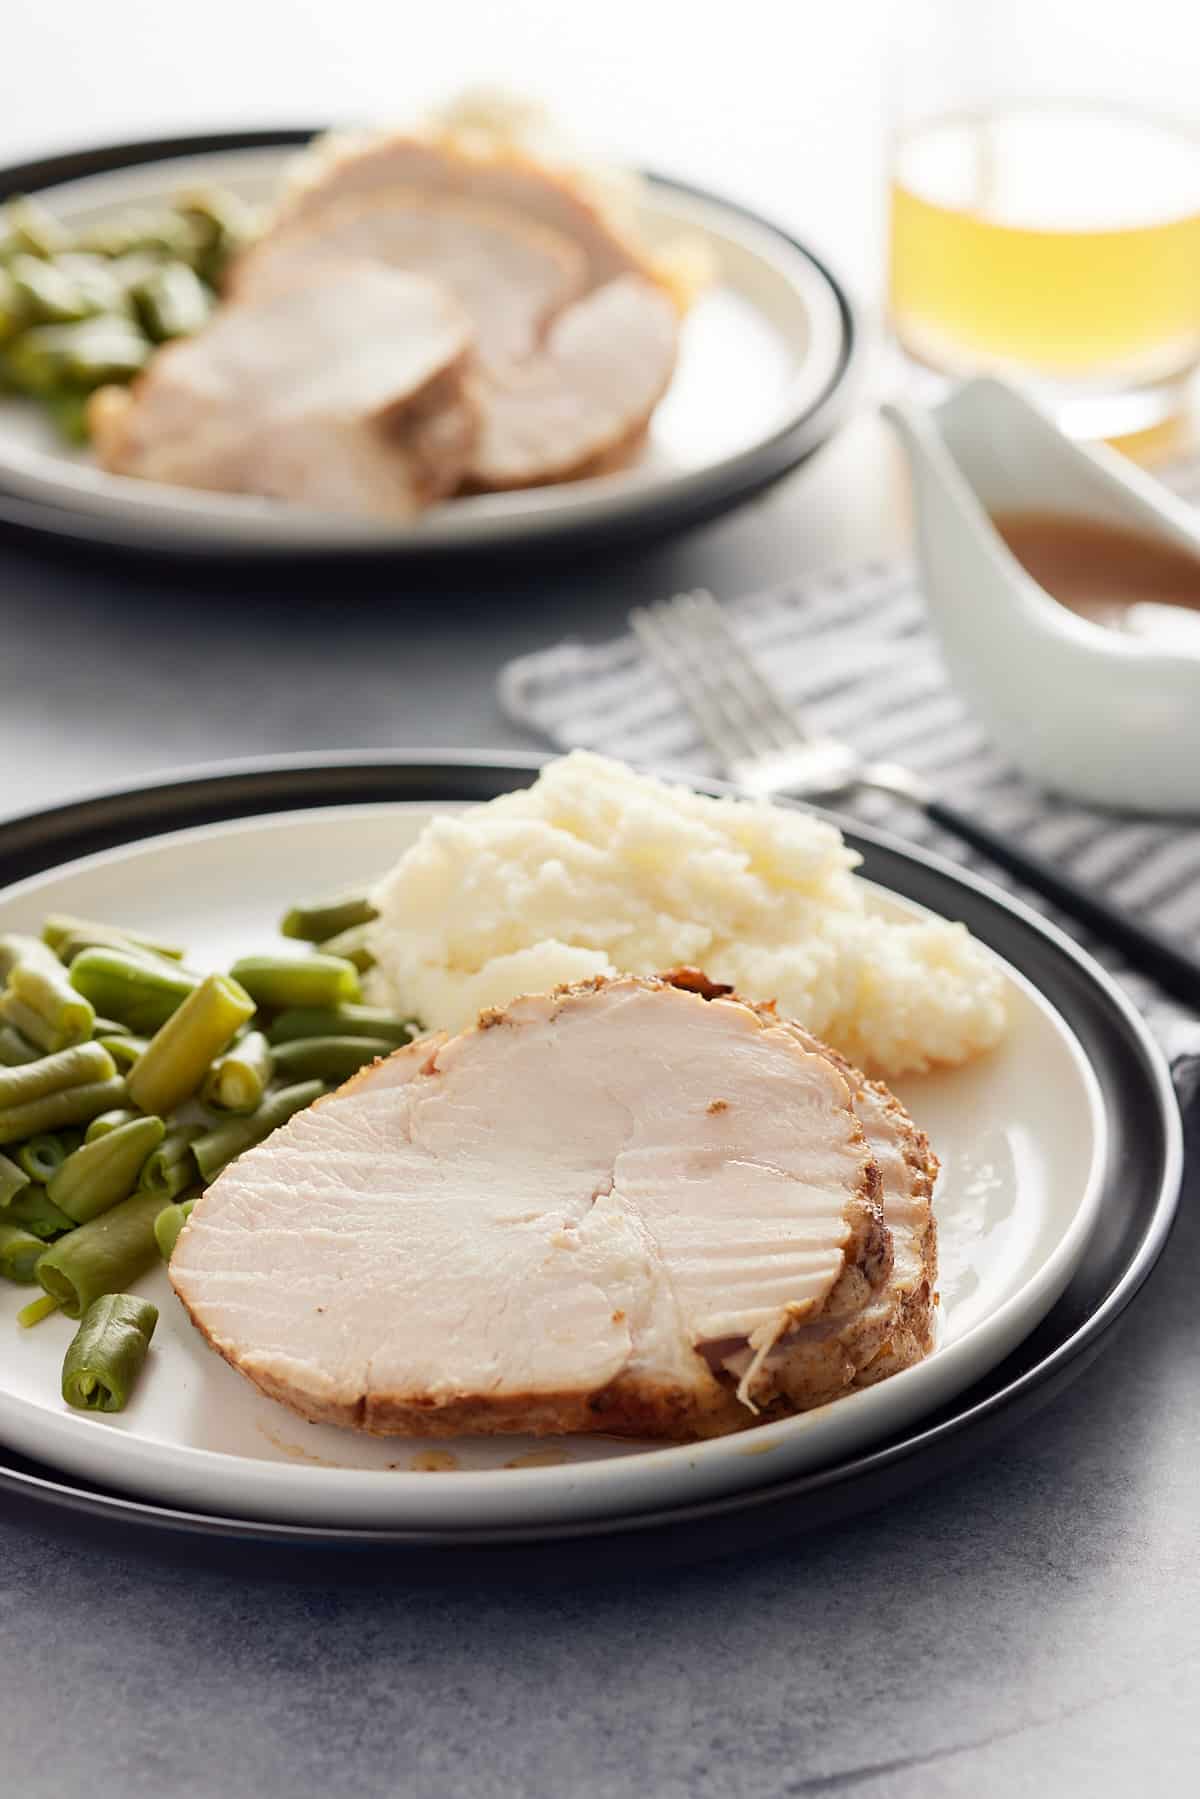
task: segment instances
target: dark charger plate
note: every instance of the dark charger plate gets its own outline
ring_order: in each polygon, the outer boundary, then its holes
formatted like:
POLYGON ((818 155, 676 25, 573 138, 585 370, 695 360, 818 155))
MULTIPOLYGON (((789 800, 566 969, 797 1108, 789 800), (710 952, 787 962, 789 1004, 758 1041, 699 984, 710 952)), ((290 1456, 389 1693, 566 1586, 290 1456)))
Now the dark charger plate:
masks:
MULTIPOLYGON (((883 1503, 979 1454, 1064 1388, 1096 1355, 1161 1254, 1177 1207, 1182 1163, 1180 1115, 1163 1056, 1114 982, 1060 934, 992 888, 890 838, 839 821, 863 857, 866 876, 937 912, 956 917, 1034 982, 1073 1028, 1099 1079, 1110 1135, 1101 1217, 1074 1280, 1048 1316, 1008 1359, 945 1407, 865 1453, 822 1470, 699 1504, 583 1524, 467 1532, 310 1528, 181 1511, 135 1500, 53 1472, 0 1448, 0 1492, 5 1510, 36 1515, 142 1551, 155 1548, 286 1575, 334 1569, 338 1577, 378 1578, 384 1564, 402 1580, 521 1580, 633 1571, 731 1553, 831 1524, 883 1503)), ((0 887, 82 855, 169 831, 232 818, 318 806, 399 800, 425 802, 482 801, 534 779, 538 758, 492 760, 437 752, 331 756, 219 765, 153 785, 96 796, 0 824, 0 887)))

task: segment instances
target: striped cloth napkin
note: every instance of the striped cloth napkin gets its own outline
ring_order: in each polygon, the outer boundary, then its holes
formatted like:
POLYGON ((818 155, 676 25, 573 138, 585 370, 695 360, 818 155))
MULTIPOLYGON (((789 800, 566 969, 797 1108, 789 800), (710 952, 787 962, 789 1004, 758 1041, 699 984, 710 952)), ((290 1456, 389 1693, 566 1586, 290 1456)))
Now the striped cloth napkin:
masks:
MULTIPOLYGON (((941 796, 1027 844, 1138 915, 1200 948, 1200 821, 1154 820, 1106 814, 1046 794, 1020 775, 992 745, 948 680, 911 566, 875 564, 806 579, 728 603, 727 616, 744 643, 813 729, 843 736, 868 758, 898 760, 927 778, 941 796)), ((631 634, 596 646, 567 641, 510 662, 499 674, 499 700, 509 718, 560 749, 585 747, 668 773, 716 774, 717 766, 671 686, 652 665, 631 634)), ((1173 1048, 1192 1037, 1184 1010, 1073 923, 912 808, 883 795, 863 794, 839 809, 976 870, 1035 905, 1116 974, 1162 1040, 1173 1048)), ((1191 490, 1200 495, 1199 467, 1191 490)))

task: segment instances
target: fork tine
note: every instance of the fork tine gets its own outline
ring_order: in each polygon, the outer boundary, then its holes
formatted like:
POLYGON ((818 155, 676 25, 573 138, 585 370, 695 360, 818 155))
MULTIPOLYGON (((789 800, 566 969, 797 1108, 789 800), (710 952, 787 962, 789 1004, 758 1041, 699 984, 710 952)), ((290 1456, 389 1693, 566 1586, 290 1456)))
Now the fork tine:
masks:
POLYGON ((800 717, 785 704, 733 631, 724 612, 710 592, 700 590, 682 599, 689 620, 705 635, 715 654, 720 656, 726 680, 735 686, 747 714, 756 719, 768 736, 770 748, 780 750, 793 748, 809 736, 800 717))
POLYGON ((703 739, 716 753, 727 773, 746 754, 746 745, 728 727, 720 709, 709 704, 704 684, 685 676, 691 665, 686 644, 682 649, 671 626, 645 608, 634 608, 629 615, 629 622, 639 641, 653 662, 677 690, 703 739))
POLYGON ((703 631, 698 631, 688 612, 689 594, 657 604, 649 609, 652 623, 658 627, 660 645, 670 648, 669 671, 699 722, 702 717, 711 738, 723 756, 741 761, 770 753, 774 742, 742 702, 735 688, 725 680, 721 659, 708 651, 703 631))

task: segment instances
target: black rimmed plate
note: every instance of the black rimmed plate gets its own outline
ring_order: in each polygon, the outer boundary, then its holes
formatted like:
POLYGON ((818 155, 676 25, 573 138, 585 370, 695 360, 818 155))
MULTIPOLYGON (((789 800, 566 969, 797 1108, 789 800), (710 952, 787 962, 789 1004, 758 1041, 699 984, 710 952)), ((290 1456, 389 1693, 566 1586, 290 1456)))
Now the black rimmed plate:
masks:
MULTIPOLYGON (((571 1567, 625 1566, 720 1553, 851 1515, 948 1468, 1042 1403, 1087 1363, 1154 1263, 1174 1211, 1179 1179, 1179 1120, 1161 1056, 1113 985, 1071 946, 1017 906, 938 863, 864 831, 851 830, 872 880, 911 901, 964 919, 976 934, 1025 974, 1073 1030, 1097 1080, 1105 1121, 1101 1205, 1073 1280, 1061 1298, 1016 1350, 939 1410, 814 1472, 772 1481, 767 1462, 753 1487, 692 1503, 644 1508, 616 1517, 485 1528, 360 1529, 271 1523, 177 1510, 119 1496, 78 1478, 68 1480, 10 1454, 0 1456, 0 1488, 11 1501, 141 1534, 147 1542, 191 1538, 193 1550, 275 1549, 278 1566, 319 1553, 397 1555, 409 1574, 522 1574, 571 1567)), ((241 765, 53 809, 0 827, 0 879, 5 885, 92 852, 219 820, 396 801, 432 804, 485 799, 531 778, 536 761, 481 762, 469 757, 343 758, 241 765)))
MULTIPOLYGON (((569 485, 449 501, 407 524, 339 516, 252 498, 183 490, 103 473, 85 453, 67 450, 29 402, 0 396, 0 522, 72 543, 196 556, 400 555, 417 558, 535 553, 661 535, 726 511, 790 471, 822 444, 846 415, 853 396, 862 334, 850 300, 836 277, 804 243, 743 207, 664 176, 646 174, 640 204, 642 228, 651 245, 685 238, 700 246, 716 274, 684 320, 679 364, 637 463, 619 473, 569 485)), ((153 204, 202 183, 224 187, 259 205, 276 195, 287 160, 314 133, 291 130, 169 139, 100 148, 0 170, 0 196, 35 192, 68 223, 100 222, 128 208, 153 204)))

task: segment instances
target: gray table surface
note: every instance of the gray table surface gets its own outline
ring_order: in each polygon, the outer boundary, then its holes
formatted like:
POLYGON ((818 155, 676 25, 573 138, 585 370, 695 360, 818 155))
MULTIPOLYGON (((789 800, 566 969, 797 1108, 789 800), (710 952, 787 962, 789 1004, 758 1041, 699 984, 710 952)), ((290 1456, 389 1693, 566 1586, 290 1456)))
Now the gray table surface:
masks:
MULTIPOLYGON (((0 1516, 0 1789, 25 1796, 243 1795, 668 1796, 1104 1794, 1193 1792, 1200 1733, 1193 1693, 1200 1664, 1200 1600, 1195 1547, 1199 1342, 1194 1320, 1200 1221, 1192 1204, 1150 1286, 1106 1356, 1071 1390, 990 1459, 835 1532, 752 1557, 627 1582, 467 1592, 236 1578, 169 1560, 93 1551, 53 1526, 0 1516)), ((214 756, 360 746, 529 747, 495 710, 493 675, 503 657, 567 632, 610 634, 634 599, 703 581, 724 595, 827 562, 897 546, 905 531, 893 464, 875 426, 860 421, 810 469, 735 517, 663 548, 526 577, 218 576, 180 586, 169 571, 125 572, 0 543, 0 810, 13 812, 71 792, 214 756)))

